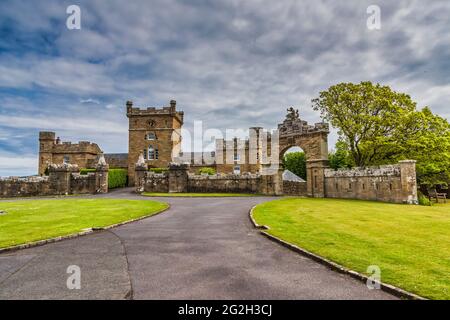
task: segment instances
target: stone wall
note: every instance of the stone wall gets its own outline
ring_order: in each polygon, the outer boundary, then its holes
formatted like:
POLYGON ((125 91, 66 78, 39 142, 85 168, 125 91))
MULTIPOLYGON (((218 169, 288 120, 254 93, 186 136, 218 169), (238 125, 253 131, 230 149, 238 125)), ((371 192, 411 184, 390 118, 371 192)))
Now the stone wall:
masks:
POLYGON ((158 174, 157 173, 149 172, 145 172, 146 176, 144 184, 142 191, 155 193, 168 193, 169 191, 169 181, 168 174, 167 172, 158 174))
POLYGON ((136 192, 181 192, 204 193, 254 193, 271 195, 280 194, 281 190, 280 184, 281 178, 281 173, 277 173, 273 175, 247 174, 238 175, 232 174, 202 175, 189 174, 189 165, 185 164, 170 164, 168 172, 159 174, 148 171, 145 161, 142 158, 136 165, 135 172, 136 192))
POLYGON ((324 178, 325 176, 325 197, 332 198, 340 198, 370 200, 399 203, 417 204, 417 190, 415 166, 415 161, 408 160, 398 162, 400 164, 363 168, 357 168, 346 170, 339 170, 325 169, 324 178))
POLYGON ((189 175, 188 180, 188 192, 201 193, 250 193, 260 193, 260 175, 252 174, 235 175, 233 174, 223 174, 221 175, 189 175))
POLYGON ((108 165, 98 165, 95 173, 90 173, 87 175, 80 175, 78 166, 69 164, 62 164, 60 165, 53 165, 49 166, 49 176, 20 178, 14 177, 0 179, 0 198, 26 197, 76 194, 97 193, 104 193, 108 192, 108 165))
POLYGON ((307 194, 307 184, 306 182, 294 181, 283 181, 283 194, 287 195, 300 196, 306 196, 307 194))

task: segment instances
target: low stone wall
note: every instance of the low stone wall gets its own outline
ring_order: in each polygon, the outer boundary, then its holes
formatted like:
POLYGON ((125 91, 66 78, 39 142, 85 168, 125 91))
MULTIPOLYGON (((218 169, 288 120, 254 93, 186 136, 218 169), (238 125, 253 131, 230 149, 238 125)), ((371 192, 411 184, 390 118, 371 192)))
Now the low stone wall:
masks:
POLYGON ((145 173, 146 177, 144 181, 144 186, 142 191, 149 192, 165 193, 169 192, 169 182, 168 173, 161 173, 159 174, 151 172, 147 172, 145 173))
POLYGON ((51 165, 49 168, 49 176, 20 178, 14 177, 4 178, 0 179, 0 198, 28 197, 37 196, 64 195, 70 194, 105 193, 108 191, 108 166, 98 166, 95 173, 90 173, 87 175, 80 175, 77 165, 63 164, 61 165, 51 165))
POLYGON ((260 193, 260 176, 255 174, 250 174, 238 175, 228 174, 226 175, 188 175, 188 192, 201 193, 203 192, 208 193, 260 193))
POLYGON ((281 187, 278 187, 281 180, 281 173, 272 175, 248 174, 237 175, 233 174, 203 175, 199 175, 189 174, 189 165, 183 165, 171 164, 167 173, 157 174, 147 171, 146 163, 142 161, 136 165, 135 178, 137 192, 182 192, 205 193, 257 193, 271 195, 280 194, 281 187))
POLYGON ((400 161, 399 164, 364 168, 357 168, 346 170, 339 170, 325 169, 325 197, 334 198, 358 199, 400 203, 417 204, 417 188, 415 166, 415 161, 400 161))
POLYGON ((12 197, 29 196, 50 195, 52 193, 52 189, 49 181, 49 177, 37 177, 21 178, 12 177, 8 178, 4 178, 0 179, 0 197, 4 198, 12 197))
POLYGON ((283 194, 287 195, 300 196, 306 196, 307 194, 307 184, 306 182, 294 181, 283 181, 283 194))

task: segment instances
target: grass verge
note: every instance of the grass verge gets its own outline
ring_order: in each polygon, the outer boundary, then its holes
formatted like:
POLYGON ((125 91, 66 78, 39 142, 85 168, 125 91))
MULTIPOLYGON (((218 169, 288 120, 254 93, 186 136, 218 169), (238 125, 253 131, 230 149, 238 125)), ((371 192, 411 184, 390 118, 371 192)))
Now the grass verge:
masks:
POLYGON ((61 200, 53 199, 51 200, 23 200, 7 202, 0 202, 0 224, 0 248, 8 247, 61 236, 71 235, 93 227, 104 227, 145 216, 155 214, 168 207, 168 204, 155 201, 102 199, 67 199, 61 200))
POLYGON ((373 264, 381 268, 381 281, 391 284, 413 293, 432 299, 450 299, 450 204, 441 204, 430 207, 390 204, 377 202, 350 200, 326 199, 285 198, 260 204, 253 210, 253 216, 258 224, 270 226, 269 233, 282 239, 358 272, 368 275, 367 268, 373 264))

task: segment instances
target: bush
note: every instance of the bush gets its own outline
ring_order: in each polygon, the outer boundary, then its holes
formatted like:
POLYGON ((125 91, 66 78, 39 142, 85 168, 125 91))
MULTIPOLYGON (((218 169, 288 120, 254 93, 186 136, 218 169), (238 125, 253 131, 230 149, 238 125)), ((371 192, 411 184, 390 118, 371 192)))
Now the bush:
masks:
POLYGON ((127 182, 128 178, 127 171, 126 169, 110 169, 108 173, 108 188, 111 189, 125 187, 127 186, 127 182))
POLYGON ((200 174, 215 175, 216 174, 216 170, 210 167, 202 167, 204 168, 200 168, 198 171, 199 175, 200 174))
POLYGON ((168 168, 149 168, 148 170, 155 173, 163 173, 168 171, 168 168))
POLYGON ((422 192, 418 191, 418 199, 419 205, 426 206, 430 206, 432 205, 429 199, 429 198, 426 197, 422 192))
POLYGON ((94 169, 83 168, 81 169, 80 170, 80 174, 83 175, 87 175, 89 173, 93 173, 97 171, 94 169))

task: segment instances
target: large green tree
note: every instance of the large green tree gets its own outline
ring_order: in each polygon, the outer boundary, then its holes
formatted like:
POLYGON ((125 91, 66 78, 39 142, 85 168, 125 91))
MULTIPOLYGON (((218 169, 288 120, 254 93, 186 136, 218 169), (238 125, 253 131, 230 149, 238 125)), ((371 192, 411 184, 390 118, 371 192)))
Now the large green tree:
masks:
POLYGON ((320 92, 319 97, 312 100, 314 110, 320 111, 323 118, 337 128, 340 140, 345 144, 355 166, 365 166, 392 163, 402 159, 414 159, 418 161, 417 167, 418 177, 421 184, 444 184, 450 181, 450 125, 446 119, 434 114, 426 107, 421 110, 417 110, 415 102, 406 94, 393 91, 390 87, 368 82, 362 82, 358 84, 343 83, 332 86, 328 90, 320 92))
POLYGON ((298 151, 300 152, 292 152, 286 153, 283 159, 283 164, 284 168, 292 172, 303 179, 306 180, 307 176, 306 171, 306 157, 304 152, 298 151))

